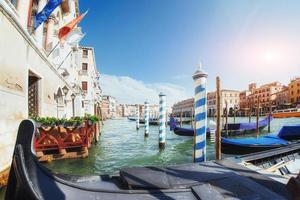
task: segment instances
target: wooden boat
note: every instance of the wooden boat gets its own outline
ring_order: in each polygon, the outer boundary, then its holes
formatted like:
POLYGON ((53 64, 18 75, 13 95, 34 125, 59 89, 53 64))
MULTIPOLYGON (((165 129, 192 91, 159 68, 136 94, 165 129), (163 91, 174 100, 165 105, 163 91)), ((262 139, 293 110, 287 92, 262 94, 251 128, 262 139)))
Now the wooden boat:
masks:
POLYGON ((222 153, 226 154, 241 155, 246 154, 263 151, 267 150, 281 147, 289 145, 287 141, 274 136, 263 136, 265 137, 255 138, 249 138, 231 139, 222 137, 221 142, 221 147, 222 153))
MULTIPOLYGON (((195 132, 193 128, 186 128, 178 127, 176 121, 176 119, 172 117, 170 119, 170 131, 173 131, 176 135, 183 136, 187 136, 191 137, 194 136, 195 132)), ((210 137, 210 128, 207 128, 206 133, 207 131, 207 137, 210 137)))
MULTIPOLYGON (((149 125, 159 125, 159 120, 156 118, 150 118, 149 121, 149 125)), ((144 119, 140 119, 139 123, 141 124, 145 124, 145 120, 144 119)))
POLYGON ((272 113, 272 116, 275 118, 285 118, 296 117, 300 117, 300 108, 293 108, 293 109, 277 110, 272 113))
POLYGON ((271 135, 269 135, 257 138, 252 137, 250 138, 224 138, 224 137, 221 139, 222 153, 226 154, 230 154, 239 155, 246 154, 263 151, 281 147, 286 146, 290 143, 287 141, 292 141, 299 140, 300 138, 300 125, 293 125, 289 126, 283 126, 280 130, 277 136, 271 135))
POLYGON ((136 121, 136 118, 134 117, 128 117, 126 118, 130 121, 136 121))
MULTIPOLYGON (((226 125, 225 125, 223 130, 222 131, 222 135, 231 136, 243 135, 250 134, 254 133, 256 130, 256 122, 251 122, 253 123, 229 123, 228 126, 228 130, 226 133, 226 125), (228 131, 228 135, 227 133, 228 131)), ((262 120, 259 121, 259 130, 261 130, 268 126, 269 121, 270 119, 270 123, 273 119, 273 117, 272 116, 268 116, 262 120)))
MULTIPOLYGON (((70 199, 74 200, 81 199, 121 200, 142 199, 173 199, 177 200, 202 199, 225 199, 234 197, 238 199, 287 199, 291 198, 284 184, 277 182, 266 176, 258 173, 230 160, 212 161, 199 164, 195 163, 166 167, 139 167, 127 168, 120 170, 119 176, 76 176, 54 173, 43 166, 38 162, 32 150, 32 137, 36 132, 36 128, 33 122, 29 120, 25 120, 20 125, 17 137, 5 198, 7 200, 31 200, 42 199, 46 200, 51 199, 70 199)), ((251 162, 256 164, 256 160, 271 160, 278 155, 273 154, 264 156, 254 155, 251 158, 251 162), (259 158, 255 160, 255 156, 259 158)), ((300 145, 293 146, 287 150, 281 150, 282 155, 289 156, 292 148, 294 154, 300 154, 300 145)))

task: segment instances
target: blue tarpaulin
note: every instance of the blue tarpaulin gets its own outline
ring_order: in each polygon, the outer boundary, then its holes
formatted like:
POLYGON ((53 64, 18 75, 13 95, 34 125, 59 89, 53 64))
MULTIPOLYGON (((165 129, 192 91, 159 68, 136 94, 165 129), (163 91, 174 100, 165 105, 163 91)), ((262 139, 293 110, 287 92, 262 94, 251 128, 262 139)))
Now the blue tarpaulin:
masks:
POLYGON ((288 125, 287 127, 287 125, 282 127, 278 134, 278 137, 284 139, 292 138, 296 139, 300 138, 300 125, 288 125))
POLYGON ((48 2, 41 12, 38 13, 35 17, 35 22, 34 27, 35 29, 44 22, 48 19, 51 14, 62 2, 62 0, 49 0, 48 2))
POLYGON ((225 143, 235 145, 243 146, 256 145, 260 146, 261 145, 287 145, 288 143, 287 141, 280 138, 276 136, 274 136, 268 135, 270 136, 266 136, 257 138, 246 138, 236 139, 222 138, 222 143, 225 143))

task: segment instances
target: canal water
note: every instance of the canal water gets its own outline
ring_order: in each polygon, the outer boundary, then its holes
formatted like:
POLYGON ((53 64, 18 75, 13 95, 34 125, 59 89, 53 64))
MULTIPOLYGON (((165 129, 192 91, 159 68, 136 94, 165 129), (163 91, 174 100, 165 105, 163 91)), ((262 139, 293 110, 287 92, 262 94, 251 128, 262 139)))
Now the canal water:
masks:
MULTIPOLYGON (((101 137, 99 143, 93 146, 89 151, 89 157, 84 159, 74 159, 55 161, 45 164, 49 168, 57 172, 80 175, 97 174, 117 174, 118 170, 125 167, 140 166, 150 166, 154 165, 159 166, 172 165, 185 163, 189 163, 193 161, 193 138, 189 137, 178 136, 168 130, 166 136, 166 147, 164 150, 160 151, 158 147, 158 126, 150 126, 150 133, 148 138, 144 138, 144 129, 141 125, 140 131, 136 131, 135 126, 135 122, 124 119, 119 120, 113 120, 105 121, 101 137)), ((300 118, 289 118, 287 119, 274 119, 271 124, 271 129, 272 133, 276 133, 283 124, 300 124, 300 118)), ((215 158, 214 144, 207 139, 207 161, 215 158)), ((249 118, 237 118, 236 122, 248 122, 249 118)), ((267 134, 267 128, 261 133, 263 134, 267 134)), ((229 122, 233 122, 233 118, 229 118, 229 122)), ((252 118, 253 123, 256 118, 252 118)), ((186 127, 190 127, 189 125, 185 125, 186 127)))
MULTIPOLYGON (((158 126, 150 126, 150 134, 148 138, 144 139, 144 130, 142 126, 139 131, 136 131, 135 126, 135 122, 129 121, 126 118, 121 120, 113 120, 105 121, 101 137, 99 143, 93 146, 89 151, 89 157, 84 159, 73 159, 57 161, 54 161, 50 163, 45 163, 45 166, 56 172, 78 175, 107 174, 117 174, 118 170, 124 167, 141 166, 151 166, 155 165, 159 166, 172 165, 192 162, 193 144, 193 139, 189 137, 176 136, 173 132, 167 131, 166 140, 166 150, 160 151, 158 147, 158 126)), ((271 124, 271 129, 272 133, 276 133, 282 125, 300 124, 300 118, 289 118, 287 119, 274 119, 271 124)), ((214 149, 214 144, 207 140, 207 160, 214 159, 215 154, 214 149)), ((237 118, 235 122, 248 122, 249 118, 237 118)), ((4 189, 0 189, 0 200, 4 198, 4 189)), ((262 134, 267 134, 267 127, 262 134)), ((233 122, 233 118, 229 118, 229 122, 233 122)), ((252 119, 253 123, 255 120, 253 117, 252 119)), ((185 127, 190 127, 189 125, 185 125, 185 127)))

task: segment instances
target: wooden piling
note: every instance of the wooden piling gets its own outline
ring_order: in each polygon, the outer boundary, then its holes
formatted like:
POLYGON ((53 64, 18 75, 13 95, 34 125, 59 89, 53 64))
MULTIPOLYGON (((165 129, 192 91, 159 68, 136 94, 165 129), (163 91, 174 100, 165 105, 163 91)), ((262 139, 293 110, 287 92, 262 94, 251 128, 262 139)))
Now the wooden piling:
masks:
POLYGON ((221 158, 221 101, 220 84, 220 79, 218 76, 216 79, 216 85, 217 89, 216 93, 217 109, 217 122, 216 131, 215 140, 215 144, 216 160, 220 160, 221 158))
POLYGON ((226 106, 226 110, 225 121, 225 125, 226 135, 228 135, 228 102, 226 100, 225 104, 226 106))
POLYGON ((191 128, 193 128, 193 118, 194 108, 192 106, 190 119, 191 123, 190 121, 191 125, 191 128))
POLYGON ((272 132, 271 131, 271 123, 272 109, 272 100, 270 100, 269 110, 268 125, 268 133, 272 132))
POLYGON ((180 127, 182 127, 182 114, 183 114, 181 109, 180 118, 180 127))
POLYGON ((256 121, 256 137, 260 136, 259 135, 259 123, 260 109, 260 99, 258 96, 257 106, 256 121))
POLYGON ((234 124, 236 121, 236 106, 234 106, 234 124))
POLYGON ((249 118, 249 123, 251 123, 252 111, 252 105, 250 101, 249 101, 248 105, 249 103, 249 114, 248 112, 249 118))

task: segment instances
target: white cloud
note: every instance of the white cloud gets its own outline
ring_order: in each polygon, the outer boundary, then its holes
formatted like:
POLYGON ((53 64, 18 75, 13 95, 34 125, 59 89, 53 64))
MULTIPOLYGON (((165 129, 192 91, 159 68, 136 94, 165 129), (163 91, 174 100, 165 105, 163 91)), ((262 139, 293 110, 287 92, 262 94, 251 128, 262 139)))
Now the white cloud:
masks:
POLYGON ((123 103, 134 104, 138 103, 142 105, 146 99, 152 104, 158 104, 158 94, 161 92, 165 93, 167 97, 167 103, 168 107, 179 101, 190 97, 187 92, 185 88, 178 85, 167 83, 157 83, 147 84, 139 80, 136 80, 127 76, 116 76, 112 75, 102 74, 99 81, 104 95, 110 95, 117 98, 118 102, 123 103))

